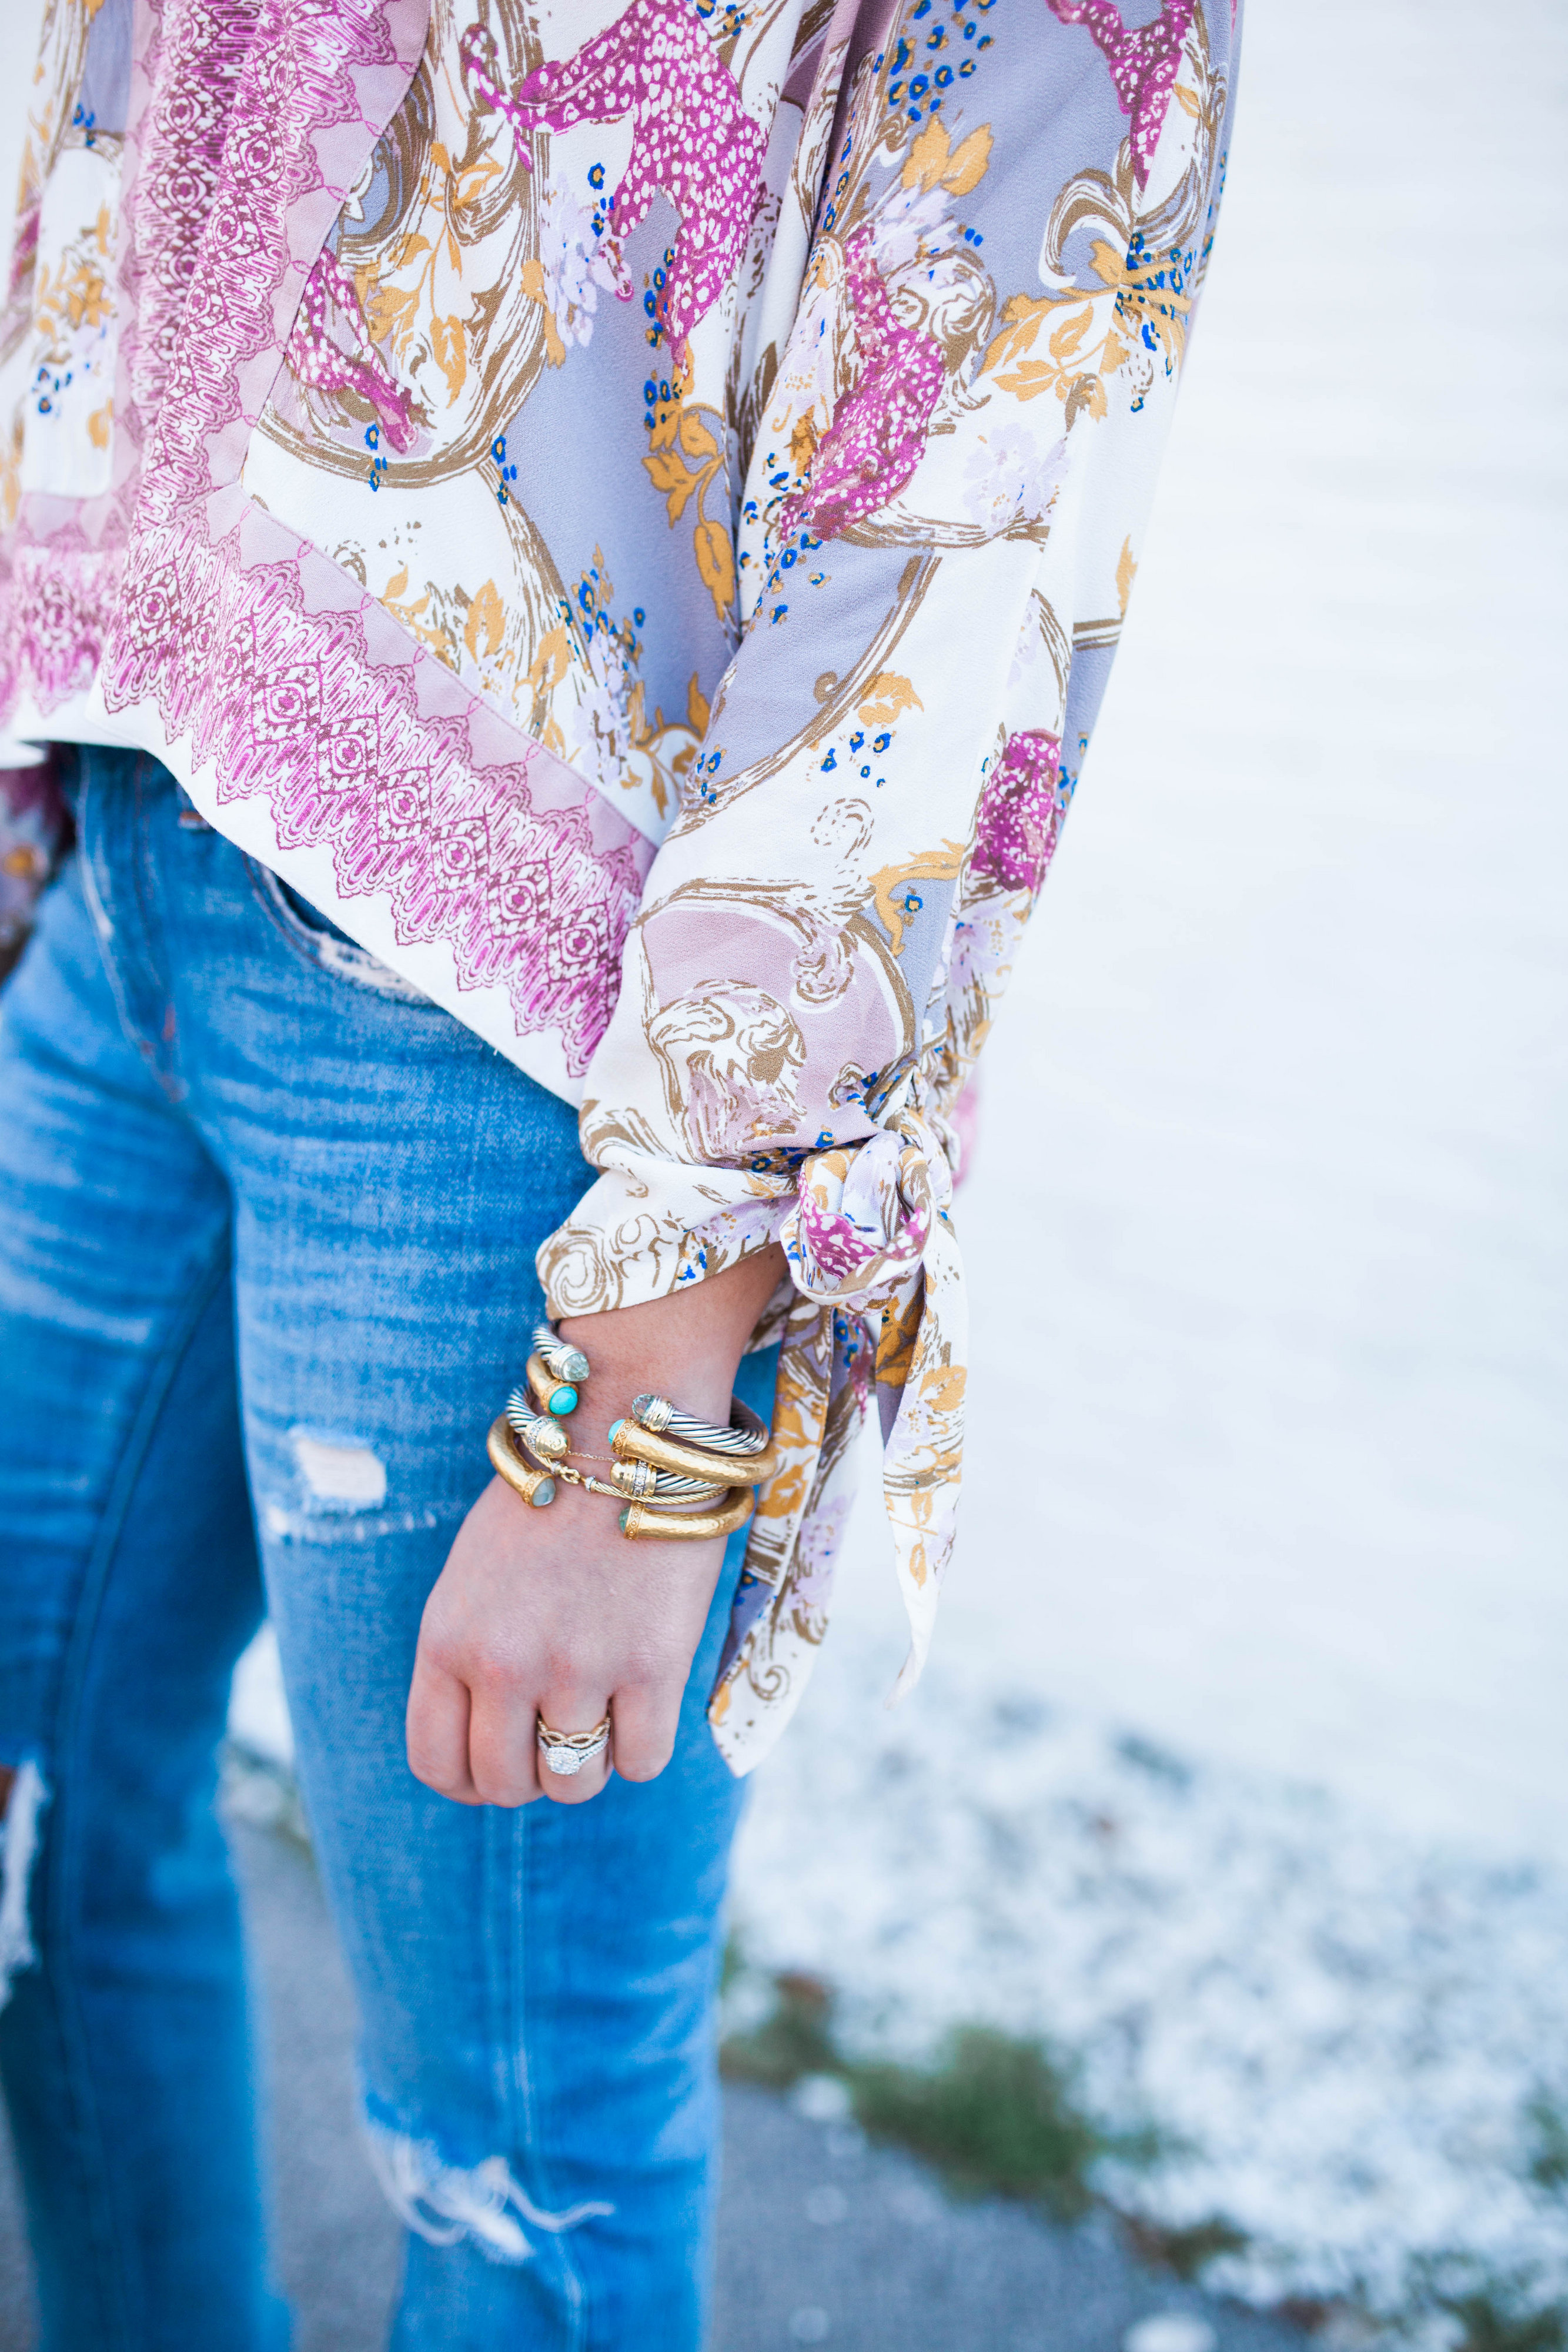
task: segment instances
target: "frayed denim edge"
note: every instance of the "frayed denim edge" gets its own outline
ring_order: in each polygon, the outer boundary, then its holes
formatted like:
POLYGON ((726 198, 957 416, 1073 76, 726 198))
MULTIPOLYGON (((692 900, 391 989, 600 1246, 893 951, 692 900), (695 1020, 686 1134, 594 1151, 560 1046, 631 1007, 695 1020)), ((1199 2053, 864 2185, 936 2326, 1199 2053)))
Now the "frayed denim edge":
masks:
POLYGON ((28 1911, 29 1883, 37 1850, 40 1817, 49 1794, 37 1764, 29 1759, 16 1769, 0 1832, 0 2010, 8 2002, 16 1973, 37 1964, 37 1955, 31 1937, 28 1911))
POLYGON ((471 2236, 489 2260, 517 2265, 530 2258, 533 2247, 516 2216, 519 2215, 535 2228, 553 2234, 570 2230, 589 2219, 612 2215, 614 2206, 600 2201, 585 2202, 556 2215, 534 2207, 503 2158, 497 2154, 467 2169, 444 2163, 434 2141, 417 2139, 367 2118, 363 2126, 371 2165, 386 2200, 405 2225, 433 2245, 449 2245, 471 2236))

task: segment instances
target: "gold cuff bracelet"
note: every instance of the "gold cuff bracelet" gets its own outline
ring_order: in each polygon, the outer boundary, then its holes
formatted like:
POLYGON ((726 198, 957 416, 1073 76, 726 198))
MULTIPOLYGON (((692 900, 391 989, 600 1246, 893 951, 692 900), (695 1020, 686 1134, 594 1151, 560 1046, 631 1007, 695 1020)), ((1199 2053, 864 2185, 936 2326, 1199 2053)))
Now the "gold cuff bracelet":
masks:
POLYGON ((579 1393, 575 1385, 557 1380, 538 1354, 533 1352, 527 1360, 526 1375, 528 1385, 541 1412, 563 1416, 574 1412, 579 1402, 579 1393))
POLYGON ((612 1451, 622 1459, 643 1460, 658 1469, 726 1484, 743 1479, 748 1487, 770 1479, 779 1465, 779 1451, 772 1437, 760 1452, 747 1455, 717 1454, 650 1432, 628 1418, 615 1422, 609 1433, 612 1451))
POLYGON ((504 1412, 495 1419, 487 1434, 486 1450, 492 1467, 525 1501, 539 1508, 552 1503, 556 1489, 554 1477, 547 1471, 531 1466, 518 1453, 517 1441, 504 1412))
POLYGON ((682 1514, 655 1510, 640 1502, 630 1503, 619 1517, 622 1534, 629 1539, 654 1538, 695 1541, 727 1537, 744 1526, 754 1509, 754 1497, 749 1487, 732 1488, 724 1507, 712 1510, 682 1514))

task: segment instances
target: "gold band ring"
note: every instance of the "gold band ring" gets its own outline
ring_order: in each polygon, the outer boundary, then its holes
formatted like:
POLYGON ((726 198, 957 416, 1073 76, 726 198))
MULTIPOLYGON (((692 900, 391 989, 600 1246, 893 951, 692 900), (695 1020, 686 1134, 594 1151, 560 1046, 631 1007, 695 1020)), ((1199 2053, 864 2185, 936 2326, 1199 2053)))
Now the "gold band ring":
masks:
POLYGON ((574 1777, 609 1748, 612 1729, 612 1717, 608 1713, 591 1730, 579 1733, 561 1733, 547 1723, 541 1713, 537 1718, 536 1738, 546 1769, 556 1777, 574 1777))

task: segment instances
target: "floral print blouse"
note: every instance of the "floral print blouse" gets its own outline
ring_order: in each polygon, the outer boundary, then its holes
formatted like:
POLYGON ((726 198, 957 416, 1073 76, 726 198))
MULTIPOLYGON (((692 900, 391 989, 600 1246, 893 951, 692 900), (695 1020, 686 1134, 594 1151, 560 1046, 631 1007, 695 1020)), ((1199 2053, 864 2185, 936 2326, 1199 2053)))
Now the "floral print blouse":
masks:
POLYGON ((0 723, 37 738, 105 735, 154 751, 209 820, 537 1079, 582 1106, 582 1143, 600 1177, 538 1261, 553 1311, 587 1312, 670 1293, 779 1238, 791 1274, 764 1330, 783 1339, 776 1420, 785 1460, 762 1496, 709 1718, 736 1770, 763 1754, 797 1703, 823 1631, 856 1432, 874 1403, 915 1673, 955 1533, 965 1381, 964 1286, 951 1210, 954 1118, 1070 805, 1122 624, 1223 181, 1238 36, 1235 0, 47 0, 0 360, 0 723))

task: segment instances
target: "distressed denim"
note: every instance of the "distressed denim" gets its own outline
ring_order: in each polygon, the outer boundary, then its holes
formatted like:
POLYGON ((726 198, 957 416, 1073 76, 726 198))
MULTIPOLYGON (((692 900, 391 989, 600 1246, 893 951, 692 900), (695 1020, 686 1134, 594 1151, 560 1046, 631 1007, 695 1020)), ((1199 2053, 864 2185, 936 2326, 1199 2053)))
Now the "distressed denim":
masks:
MULTIPOLYGON (((83 753, 76 854, 0 1008, 0 1761, 18 1768, 0 1951, 9 1963, 0 2064, 27 2194, 48 2352, 263 2352, 287 2332, 267 2284, 242 1944, 214 1787, 232 1666, 267 1608, 277 1626, 313 1843, 358 1995, 365 2116, 378 2170, 411 2230, 396 2347, 695 2352, 703 2333, 717 2129, 713 2010, 727 1853, 741 1800, 703 1717, 742 1548, 732 1540, 667 1771, 577 1808, 465 1809, 429 1793, 406 1769, 402 1717, 423 1604, 486 1472, 482 1438, 540 1311, 533 1253, 588 1183, 572 1112, 344 939, 193 814, 166 772, 139 754, 83 753)), ((766 1411, 772 1366, 755 1358, 742 1387, 766 1411)))

